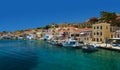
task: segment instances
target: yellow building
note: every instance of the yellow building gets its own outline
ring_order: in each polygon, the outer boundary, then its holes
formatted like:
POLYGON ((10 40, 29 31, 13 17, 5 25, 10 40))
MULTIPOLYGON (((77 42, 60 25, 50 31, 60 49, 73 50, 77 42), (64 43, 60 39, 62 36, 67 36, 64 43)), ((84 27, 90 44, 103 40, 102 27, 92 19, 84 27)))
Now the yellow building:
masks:
POLYGON ((95 24, 92 26, 93 30, 92 35, 93 33, 92 37, 93 35, 93 41, 98 42, 105 42, 106 40, 107 39, 111 37, 110 28, 110 24, 106 23, 97 23, 99 24, 95 24))

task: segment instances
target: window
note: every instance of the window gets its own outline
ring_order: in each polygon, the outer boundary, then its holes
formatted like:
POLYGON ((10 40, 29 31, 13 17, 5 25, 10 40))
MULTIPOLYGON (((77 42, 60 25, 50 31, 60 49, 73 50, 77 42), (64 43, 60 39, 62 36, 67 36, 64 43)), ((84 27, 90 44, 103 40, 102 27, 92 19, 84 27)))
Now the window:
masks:
POLYGON ((99 35, 99 32, 97 32, 97 35, 99 35))
POLYGON ((99 29, 98 25, 97 28, 98 29, 99 29))
POLYGON ((100 36, 102 36, 102 32, 100 32, 100 36))
POLYGON ((100 26, 101 31, 102 30, 102 26, 100 26))
POLYGON ((98 37, 97 39, 97 43, 99 41, 98 37))
POLYGON ((96 37, 95 40, 96 42, 96 37))
POLYGON ((94 35, 97 35, 95 33, 94 31, 94 35))
POLYGON ((86 40, 86 38, 83 39, 86 40))
POLYGON ((107 29, 108 29, 107 25, 106 28, 107 29))
POLYGON ((95 30, 95 25, 94 28, 95 30))
POLYGON ((71 34, 71 37, 75 35, 73 34, 71 34))
POLYGON ((119 35, 118 33, 118 37, 119 39, 119 35))
POLYGON ((113 38, 113 35, 111 35, 111 38, 113 38))
POLYGON ((79 34, 76 34, 77 37, 79 37, 79 34))
POLYGON ((102 38, 100 38, 100 41, 102 41, 102 38))
POLYGON ((89 38, 86 39, 89 40, 89 38))

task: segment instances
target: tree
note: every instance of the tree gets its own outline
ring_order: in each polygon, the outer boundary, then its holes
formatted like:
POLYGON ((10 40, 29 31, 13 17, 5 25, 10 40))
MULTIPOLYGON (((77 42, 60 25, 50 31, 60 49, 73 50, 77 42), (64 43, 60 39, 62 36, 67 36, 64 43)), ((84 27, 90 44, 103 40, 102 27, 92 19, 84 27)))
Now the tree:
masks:
POLYGON ((59 25, 55 24, 55 28, 58 28, 58 26, 59 25))
POLYGON ((76 25, 73 27, 78 28, 79 28, 79 25, 76 25))
POLYGON ((7 33, 7 31, 2 31, 3 33, 7 33))
POLYGON ((120 16, 118 16, 114 22, 114 24, 113 22, 114 26, 119 26, 120 28, 120 16))
POLYGON ((111 23, 116 20, 117 15, 113 12, 112 13, 110 12, 106 12, 102 11, 100 15, 101 15, 100 20, 100 21, 105 22, 111 23))
POLYGON ((35 29, 42 29, 44 27, 38 27, 35 29))
POLYGON ((89 19, 89 22, 93 23, 98 22, 98 18, 94 17, 93 17, 89 19))
POLYGON ((52 27, 50 25, 46 25, 44 28, 44 29, 48 29, 52 27))

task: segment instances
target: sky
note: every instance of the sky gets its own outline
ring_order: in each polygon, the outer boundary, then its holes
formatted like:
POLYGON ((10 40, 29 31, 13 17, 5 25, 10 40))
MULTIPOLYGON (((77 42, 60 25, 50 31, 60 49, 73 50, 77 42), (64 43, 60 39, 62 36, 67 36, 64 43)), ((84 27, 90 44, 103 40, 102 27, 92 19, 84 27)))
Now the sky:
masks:
POLYGON ((31 28, 35 28, 44 26, 49 24, 53 22, 58 24, 66 22, 70 23, 75 22, 83 22, 92 17, 100 17, 100 12, 102 11, 113 12, 120 13, 120 0, 1 0, 0 3, 0 32, 3 31, 11 31, 22 30, 31 28))

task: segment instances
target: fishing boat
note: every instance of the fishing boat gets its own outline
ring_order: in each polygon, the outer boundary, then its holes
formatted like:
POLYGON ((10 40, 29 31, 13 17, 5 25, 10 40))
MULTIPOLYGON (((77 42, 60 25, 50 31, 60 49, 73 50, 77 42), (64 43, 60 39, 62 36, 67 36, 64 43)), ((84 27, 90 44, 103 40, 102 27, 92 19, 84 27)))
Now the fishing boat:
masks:
POLYGON ((79 47, 83 45, 78 42, 79 41, 73 40, 69 40, 63 43, 62 44, 63 47, 79 47))
POLYGON ((99 50, 93 45, 86 45, 82 47, 82 50, 85 52, 94 52, 99 50))
MULTIPOLYGON (((108 40, 107 44, 109 44, 113 47, 120 47, 120 38, 111 38, 113 39, 108 39, 108 40)), ((109 46, 107 46, 107 47, 108 47, 109 46)))
POLYGON ((58 43, 56 42, 58 41, 54 40, 50 42, 52 45, 56 45, 58 43))

